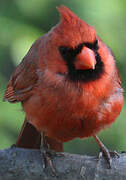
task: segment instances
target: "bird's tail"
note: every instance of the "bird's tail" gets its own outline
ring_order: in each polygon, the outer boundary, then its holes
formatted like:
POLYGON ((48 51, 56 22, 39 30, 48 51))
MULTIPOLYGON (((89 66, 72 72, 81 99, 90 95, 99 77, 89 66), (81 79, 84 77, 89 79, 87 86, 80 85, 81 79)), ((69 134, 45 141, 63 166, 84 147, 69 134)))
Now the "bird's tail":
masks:
MULTIPOLYGON (((40 149, 41 137, 40 133, 36 130, 34 126, 31 124, 25 119, 24 123, 22 127, 19 135, 16 142, 16 147, 26 148, 31 149, 40 149)), ((57 151, 58 152, 63 152, 64 150, 63 143, 56 141, 56 140, 46 136, 46 140, 49 145, 49 147, 53 150, 57 151)))

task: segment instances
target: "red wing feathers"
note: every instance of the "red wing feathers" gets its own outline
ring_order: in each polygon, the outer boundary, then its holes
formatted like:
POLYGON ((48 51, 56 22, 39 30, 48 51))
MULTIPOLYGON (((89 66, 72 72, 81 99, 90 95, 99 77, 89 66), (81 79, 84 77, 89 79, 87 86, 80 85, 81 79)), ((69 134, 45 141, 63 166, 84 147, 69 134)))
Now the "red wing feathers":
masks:
POLYGON ((36 52, 38 51, 37 46, 38 48, 38 42, 40 41, 36 41, 31 48, 28 53, 24 58, 23 60, 18 66, 15 71, 12 75, 9 82, 4 96, 4 100, 9 100, 7 101, 14 103, 12 102, 17 102, 22 101, 26 99, 30 96, 32 92, 31 91, 34 86, 36 83, 38 79, 37 71, 38 55, 36 52))

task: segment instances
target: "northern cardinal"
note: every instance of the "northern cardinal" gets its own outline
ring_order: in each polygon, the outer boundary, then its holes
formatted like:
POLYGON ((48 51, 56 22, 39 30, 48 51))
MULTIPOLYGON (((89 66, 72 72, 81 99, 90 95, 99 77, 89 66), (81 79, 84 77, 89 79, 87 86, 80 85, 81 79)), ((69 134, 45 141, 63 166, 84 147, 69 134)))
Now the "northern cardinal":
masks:
POLYGON ((63 143, 78 137, 83 138, 93 136, 96 140, 105 157, 110 165, 110 154, 106 147, 102 143, 96 135, 100 130, 111 125, 120 113, 123 105, 123 91, 119 74, 115 61, 110 49, 106 46, 96 33, 95 29, 76 16, 71 10, 64 6, 60 6, 58 10, 61 16, 61 21, 46 34, 38 39, 32 46, 27 54, 12 75, 8 84, 5 94, 4 99, 12 103, 21 102, 26 115, 26 119, 23 127, 17 142, 17 146, 24 147, 36 148, 40 147, 40 133, 42 136, 41 144, 45 144, 45 135, 47 138, 51 148, 58 151, 63 151, 63 143))

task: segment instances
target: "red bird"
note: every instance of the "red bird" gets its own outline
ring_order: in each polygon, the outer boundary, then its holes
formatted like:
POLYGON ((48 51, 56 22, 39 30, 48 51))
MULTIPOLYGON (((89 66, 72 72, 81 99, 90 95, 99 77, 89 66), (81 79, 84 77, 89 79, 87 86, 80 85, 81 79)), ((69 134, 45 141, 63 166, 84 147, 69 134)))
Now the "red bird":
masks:
POLYGON ((32 46, 23 60, 17 67, 11 77, 5 94, 4 99, 12 103, 21 102, 26 115, 26 119, 23 127, 17 142, 17 146, 35 148, 40 147, 40 133, 42 136, 41 145, 46 144, 57 151, 63 151, 63 143, 71 140, 74 138, 86 138, 92 136, 95 138, 99 145, 109 164, 110 164, 110 154, 106 147, 101 142, 96 135, 99 131, 112 124, 120 113, 123 105, 123 90, 121 86, 121 82, 114 58, 110 50, 97 35, 95 29, 80 19, 70 10, 64 6, 58 8, 61 15, 61 21, 46 34, 38 39, 32 46), (47 136, 47 144, 45 140, 45 136, 47 136))

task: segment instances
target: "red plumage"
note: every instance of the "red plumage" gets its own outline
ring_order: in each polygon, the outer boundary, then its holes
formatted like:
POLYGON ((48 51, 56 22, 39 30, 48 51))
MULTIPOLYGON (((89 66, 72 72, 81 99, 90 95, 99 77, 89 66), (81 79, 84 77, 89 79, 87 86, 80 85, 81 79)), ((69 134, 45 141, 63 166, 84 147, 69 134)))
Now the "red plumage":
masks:
POLYGON ((27 54, 11 76, 4 98, 11 102, 22 102, 23 108, 26 114, 26 119, 36 128, 38 132, 45 132, 46 136, 54 139, 61 144, 77 137, 83 138, 93 136, 98 133, 102 129, 112 124, 120 113, 123 105, 123 92, 119 75, 114 58, 108 48, 97 35, 95 29, 87 24, 76 16, 76 15, 65 6, 62 6, 58 8, 61 15, 61 21, 46 34, 38 39, 32 46, 27 54), (87 50, 88 55, 83 54, 87 50))

